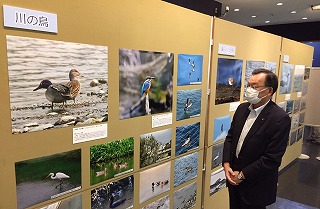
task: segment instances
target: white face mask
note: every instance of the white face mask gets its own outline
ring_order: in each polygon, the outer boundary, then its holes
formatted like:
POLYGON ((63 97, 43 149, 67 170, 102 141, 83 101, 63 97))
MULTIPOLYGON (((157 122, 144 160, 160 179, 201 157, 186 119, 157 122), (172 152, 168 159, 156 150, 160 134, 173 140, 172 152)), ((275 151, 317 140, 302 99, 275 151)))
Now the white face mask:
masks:
POLYGON ((256 104, 260 102, 261 100, 267 96, 266 94, 264 97, 260 98, 258 97, 259 93, 267 89, 266 87, 265 89, 258 91, 260 90, 257 90, 251 87, 247 87, 245 94, 245 96, 248 102, 252 104, 256 104))

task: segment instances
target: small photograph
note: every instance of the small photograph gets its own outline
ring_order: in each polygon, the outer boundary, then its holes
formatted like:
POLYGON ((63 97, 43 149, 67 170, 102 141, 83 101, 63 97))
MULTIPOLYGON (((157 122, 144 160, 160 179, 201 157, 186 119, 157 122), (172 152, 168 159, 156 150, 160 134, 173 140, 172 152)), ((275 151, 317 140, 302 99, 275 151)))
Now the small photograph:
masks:
POLYGON ((297 136, 296 140, 297 142, 301 140, 303 135, 303 127, 302 127, 298 129, 297 132, 297 136))
POLYGON ((277 104, 277 105, 285 111, 286 111, 286 102, 281 102, 277 104))
POLYGON ((116 181, 111 182, 95 189, 91 190, 91 209, 109 209, 113 208, 122 209, 126 209, 133 208, 134 200, 134 180, 133 175, 126 177, 116 181))
POLYGON ((210 195, 212 195, 220 190, 225 187, 226 187, 226 180, 225 173, 222 167, 221 169, 220 169, 216 171, 211 173, 210 186, 210 195))
POLYGON ((175 159, 174 164, 174 187, 178 186, 196 177, 198 173, 198 157, 199 153, 197 152, 195 152, 188 155, 175 159))
POLYGON ((173 53, 160 52, 146 51, 130 49, 120 49, 119 52, 119 100, 120 119, 124 119, 153 114, 168 112, 172 111, 172 88, 173 83, 172 79, 173 71, 174 57, 173 53))
POLYGON ((306 109, 306 97, 302 97, 301 100, 300 107, 300 111, 302 111, 306 109))
POLYGON ((282 66, 282 72, 280 80, 280 90, 279 94, 286 94, 291 93, 292 85, 292 77, 294 66, 295 65, 291 64, 283 63, 282 66))
POLYGON ((174 209, 188 209, 194 207, 196 203, 197 189, 197 182, 195 182, 178 190, 174 192, 174 209))
POLYGON ((292 92, 302 92, 303 77, 304 77, 305 66, 303 65, 296 65, 295 67, 293 81, 294 79, 293 83, 293 87, 292 92))
POLYGON ((200 122, 198 122, 196 123, 190 124, 182 126, 176 128, 176 156, 187 152, 191 150, 195 149, 199 147, 200 133, 200 122))
POLYGON ((243 60, 231 59, 222 58, 218 58, 217 74, 216 87, 216 94, 215 103, 216 105, 220 104, 240 101, 241 81, 242 76, 243 60))
MULTIPOLYGON (((244 91, 245 93, 246 89, 247 82, 252 75, 253 70, 261 68, 264 68, 265 64, 265 62, 263 61, 246 61, 246 67, 245 76, 244 87, 244 91)), ((244 96, 244 101, 245 99, 245 94, 244 96)))
POLYGON ((169 209, 170 207, 170 200, 169 195, 166 196, 158 200, 153 202, 142 208, 143 209, 169 209))
POLYGON ((267 69, 271 71, 276 74, 276 62, 266 62, 266 69, 267 69))
POLYGON ((291 130, 293 130, 297 128, 298 128, 299 124, 299 114, 293 114, 291 118, 291 130))
POLYGON ((11 113, 12 133, 17 134, 71 126, 104 122, 108 122, 108 47, 76 43, 12 36, 7 36, 7 49, 11 113))
POLYGON ((305 96, 308 92, 308 83, 303 83, 302 96, 305 96))
POLYGON ((56 202, 44 207, 40 208, 41 209, 82 209, 82 195, 80 194, 78 195, 76 195, 70 198, 67 198, 60 201, 56 202))
POLYGON ((304 76, 304 80, 308 80, 310 76, 310 73, 311 67, 305 67, 304 76))
POLYGON ((178 86, 188 85, 197 84, 201 84, 202 82, 202 73, 203 57, 204 56, 200 55, 182 54, 178 54, 178 69, 177 82, 178 86))
POLYGON ((132 137, 123 139, 92 146, 90 148, 90 186, 104 181, 111 178, 133 171, 134 157, 134 138, 132 137))
POLYGON ((304 123, 305 115, 304 111, 303 113, 300 113, 299 116, 299 126, 303 125, 304 123))
POLYGON ((70 151, 52 155, 28 160, 17 162, 15 163, 16 185, 18 209, 22 209, 66 194, 81 189, 81 148, 76 150, 70 151))
POLYGON ((232 116, 228 115, 226 116, 225 116, 217 118, 214 119, 214 137, 213 142, 215 143, 225 139, 231 126, 231 117, 232 116))
POLYGON ((291 131, 290 138, 290 142, 289 140, 290 146, 294 144, 296 141, 297 134, 297 130, 296 130, 292 132, 291 131))
POLYGON ((299 113, 300 107, 301 100, 299 99, 295 100, 294 101, 293 110, 293 114, 297 113, 298 111, 299 113))
POLYGON ((161 164, 155 167, 140 172, 140 204, 160 194, 169 190, 170 188, 170 174, 171 162, 166 162, 168 163, 161 164))
POLYGON ((178 90, 177 93, 177 104, 176 121, 181 120, 189 118, 194 117, 200 116, 201 112, 201 97, 202 93, 201 89, 194 89, 192 90, 178 90))
POLYGON ((320 145, 320 126, 310 126, 306 125, 304 129, 304 137, 303 137, 305 142, 309 143, 316 144, 320 145))
POLYGON ((291 114, 292 114, 293 108, 293 104, 294 100, 288 100, 287 103, 286 107, 286 111, 288 115, 291 114))
POLYGON ((172 132, 172 128, 141 135, 140 136, 140 168, 142 168, 153 164, 169 158, 171 157, 171 150, 172 132))
POLYGON ((211 169, 212 169, 222 164, 222 159, 223 149, 223 145, 225 144, 221 143, 219 144, 217 144, 212 147, 212 164, 211 169))

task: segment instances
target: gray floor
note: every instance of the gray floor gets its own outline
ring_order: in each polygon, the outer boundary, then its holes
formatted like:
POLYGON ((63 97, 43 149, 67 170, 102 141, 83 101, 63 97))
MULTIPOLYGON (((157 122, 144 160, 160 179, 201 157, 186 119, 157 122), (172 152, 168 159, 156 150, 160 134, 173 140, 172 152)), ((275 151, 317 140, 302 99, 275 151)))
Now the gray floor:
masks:
POLYGON ((278 197, 276 203, 268 207, 268 209, 320 209, 320 161, 315 158, 320 156, 320 143, 310 140, 305 139, 303 143, 302 153, 310 156, 310 159, 304 160, 298 159, 296 160, 280 172, 278 184, 278 197))

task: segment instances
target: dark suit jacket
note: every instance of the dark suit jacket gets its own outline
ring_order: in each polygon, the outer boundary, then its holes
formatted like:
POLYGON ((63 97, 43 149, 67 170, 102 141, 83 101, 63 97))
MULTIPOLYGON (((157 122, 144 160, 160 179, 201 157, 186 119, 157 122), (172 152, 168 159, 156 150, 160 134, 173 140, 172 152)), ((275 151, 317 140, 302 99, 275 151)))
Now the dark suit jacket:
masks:
POLYGON ((241 198, 246 204, 255 205, 268 205, 274 203, 276 199, 277 184, 278 178, 278 169, 287 146, 291 123, 290 117, 279 107, 274 102, 270 101, 264 108, 255 121, 244 140, 244 141, 237 160, 235 156, 237 144, 245 122, 250 112, 248 108, 251 103, 242 103, 237 109, 234 115, 232 123, 224 144, 223 157, 223 162, 229 162, 233 171, 242 171, 246 179, 238 185, 241 198))

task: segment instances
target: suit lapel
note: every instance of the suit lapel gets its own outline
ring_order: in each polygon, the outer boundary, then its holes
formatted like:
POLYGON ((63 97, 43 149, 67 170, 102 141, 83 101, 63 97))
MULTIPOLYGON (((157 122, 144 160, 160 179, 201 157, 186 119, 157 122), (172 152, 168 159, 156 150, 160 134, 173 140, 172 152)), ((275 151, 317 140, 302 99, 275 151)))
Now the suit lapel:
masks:
POLYGON ((245 138, 243 143, 242 148, 246 147, 245 146, 251 138, 260 128, 265 122, 267 120, 269 113, 272 108, 273 101, 270 101, 265 108, 264 108, 255 121, 252 126, 245 138))
POLYGON ((248 103, 249 104, 245 111, 244 110, 243 114, 239 116, 239 119, 238 119, 236 124, 235 125, 234 131, 235 129, 236 131, 234 138, 235 139, 237 140, 233 143, 233 150, 235 150, 237 146, 239 139, 241 133, 244 125, 246 121, 249 114, 250 114, 250 110, 248 108, 250 104, 248 103))

